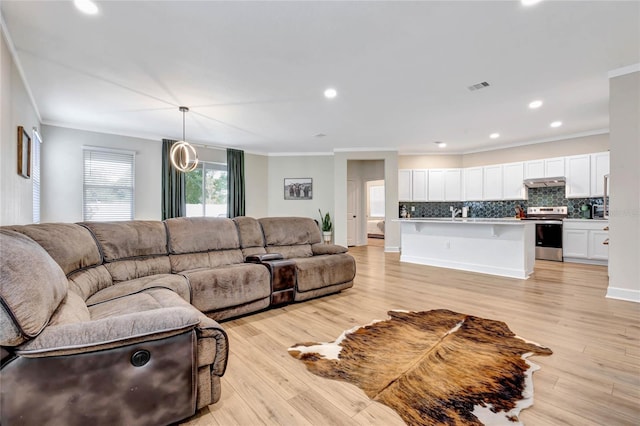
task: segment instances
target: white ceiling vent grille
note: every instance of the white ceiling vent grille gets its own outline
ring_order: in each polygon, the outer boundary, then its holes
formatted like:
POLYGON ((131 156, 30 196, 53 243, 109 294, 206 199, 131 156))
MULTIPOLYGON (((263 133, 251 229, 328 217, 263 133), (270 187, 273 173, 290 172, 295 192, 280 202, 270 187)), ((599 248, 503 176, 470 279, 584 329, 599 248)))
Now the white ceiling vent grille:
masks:
POLYGON ((480 83, 479 83, 469 86, 468 85, 468 90, 473 91, 485 88, 491 85, 487 82, 485 81, 480 83))

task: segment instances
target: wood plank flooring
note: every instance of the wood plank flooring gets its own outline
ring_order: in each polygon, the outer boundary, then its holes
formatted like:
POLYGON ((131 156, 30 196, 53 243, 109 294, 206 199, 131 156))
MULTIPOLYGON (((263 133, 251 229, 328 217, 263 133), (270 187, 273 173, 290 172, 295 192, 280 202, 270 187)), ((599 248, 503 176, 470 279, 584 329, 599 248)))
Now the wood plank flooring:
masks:
POLYGON ((363 246, 349 249, 357 262, 357 275, 354 287, 339 294, 287 306, 223 323, 230 340, 229 366, 222 380, 222 396, 219 402, 200 411, 184 425, 398 425, 404 424, 397 414, 385 406, 371 401, 356 387, 346 383, 324 379, 308 373, 302 363, 288 355, 287 348, 293 344, 308 341, 332 341, 344 330, 387 317, 386 312, 393 309, 426 310, 441 308, 506 322, 516 334, 549 347, 555 352, 550 356, 529 358, 542 368, 534 374, 534 406, 521 412, 520 419, 527 425, 640 425, 640 304, 605 298, 608 280, 606 267, 542 261, 537 261, 534 274, 528 281, 401 263, 397 253, 384 253, 382 247, 363 246))

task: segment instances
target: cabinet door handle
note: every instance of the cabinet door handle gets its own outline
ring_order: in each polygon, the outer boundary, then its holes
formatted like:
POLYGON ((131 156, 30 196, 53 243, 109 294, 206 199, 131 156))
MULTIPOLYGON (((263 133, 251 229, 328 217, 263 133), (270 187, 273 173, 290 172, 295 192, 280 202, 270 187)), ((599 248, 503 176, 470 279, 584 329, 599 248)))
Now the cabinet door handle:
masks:
POLYGON ((605 226, 607 227, 603 228, 604 231, 609 231, 609 226, 605 226))
POLYGON ((604 240, 602 244, 605 245, 609 245, 609 238, 605 239, 607 240, 604 240))

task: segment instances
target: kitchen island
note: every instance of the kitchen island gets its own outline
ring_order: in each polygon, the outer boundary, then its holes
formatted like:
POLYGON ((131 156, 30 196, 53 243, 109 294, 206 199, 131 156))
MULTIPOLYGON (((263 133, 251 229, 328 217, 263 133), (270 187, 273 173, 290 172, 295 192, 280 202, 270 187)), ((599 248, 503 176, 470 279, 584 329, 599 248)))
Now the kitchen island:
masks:
POLYGON ((535 261, 535 222, 508 218, 502 219, 468 218, 412 218, 410 219, 397 219, 401 224, 401 254, 400 261, 483 273, 522 279, 526 279, 532 274, 535 261))

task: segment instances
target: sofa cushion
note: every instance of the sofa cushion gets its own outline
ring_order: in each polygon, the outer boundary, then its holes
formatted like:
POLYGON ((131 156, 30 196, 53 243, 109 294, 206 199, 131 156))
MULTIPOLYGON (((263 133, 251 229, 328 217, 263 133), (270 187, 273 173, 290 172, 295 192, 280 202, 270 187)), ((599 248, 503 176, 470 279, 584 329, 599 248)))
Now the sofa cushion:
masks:
POLYGON ((333 255, 324 255, 307 258, 296 259, 297 277, 297 291, 303 292, 351 281, 354 279, 356 271, 355 261, 352 256, 345 254, 335 254, 333 255))
POLYGON ((49 223, 51 224, 37 224, 8 227, 28 236, 42 246, 46 251, 58 264, 67 275, 77 270, 87 268, 98 265, 102 263, 102 257, 97 244, 91 232, 79 225, 75 224, 49 223))
POLYGON ((92 306, 103 302, 120 298, 155 288, 161 288, 168 289, 174 292, 187 302, 189 302, 191 298, 189 283, 184 275, 170 274, 158 274, 118 283, 97 292, 86 300, 87 306, 92 306))
POLYGON ((244 259, 241 250, 236 249, 234 250, 224 250, 184 254, 170 255, 171 272, 176 273, 180 273, 184 271, 207 268, 207 269, 243 263, 244 259))
POLYGON ((95 236, 101 247, 106 262, 112 262, 116 260, 150 256, 167 255, 167 237, 165 228, 162 222, 156 221, 122 221, 120 222, 85 222, 80 225, 88 228, 95 236))
POLYGON ((2 230, 0 234, 0 287, 0 345, 7 346, 16 346, 28 339, 37 336, 49 322, 51 316, 67 294, 67 279, 63 271, 50 255, 37 243, 25 235, 7 230, 2 230))
POLYGON ((192 291, 192 303, 199 311, 206 312, 213 311, 240 305, 270 297, 271 290, 269 272, 263 265, 253 264, 242 264, 214 268, 183 272, 189 280, 192 291))
POLYGON ((285 259, 300 258, 305 258, 313 256, 311 245, 307 244, 301 244, 299 245, 273 246, 268 246, 266 249, 267 253, 278 253, 282 255, 285 259))
POLYGON ((333 244, 318 243, 311 246, 312 251, 314 255, 337 254, 345 253, 348 251, 347 247, 342 246, 333 244))
POLYGON ((78 271, 68 275, 69 285, 69 290, 76 293, 86 300, 97 292, 112 285, 113 282, 110 274, 104 265, 101 265, 96 267, 78 271))
POLYGON ((300 217, 271 217, 259 219, 264 235, 267 246, 281 246, 307 244, 313 244, 322 242, 322 235, 318 226, 314 220, 310 218, 300 217))
POLYGON ((260 224, 257 219, 250 217, 242 216, 233 218, 233 220, 236 224, 238 228, 241 249, 255 247, 264 247, 265 244, 263 232, 260 224))
POLYGON ((180 254, 220 250, 239 249, 240 247, 238 233, 235 223, 231 219, 225 218, 218 218, 198 217, 190 218, 182 217, 168 219, 164 222, 168 231, 169 243, 169 252, 172 254, 180 254))
POLYGON ((110 274, 114 283, 135 279, 148 276, 171 273, 171 264, 168 256, 159 256, 144 258, 128 259, 105 263, 106 268, 110 274))

